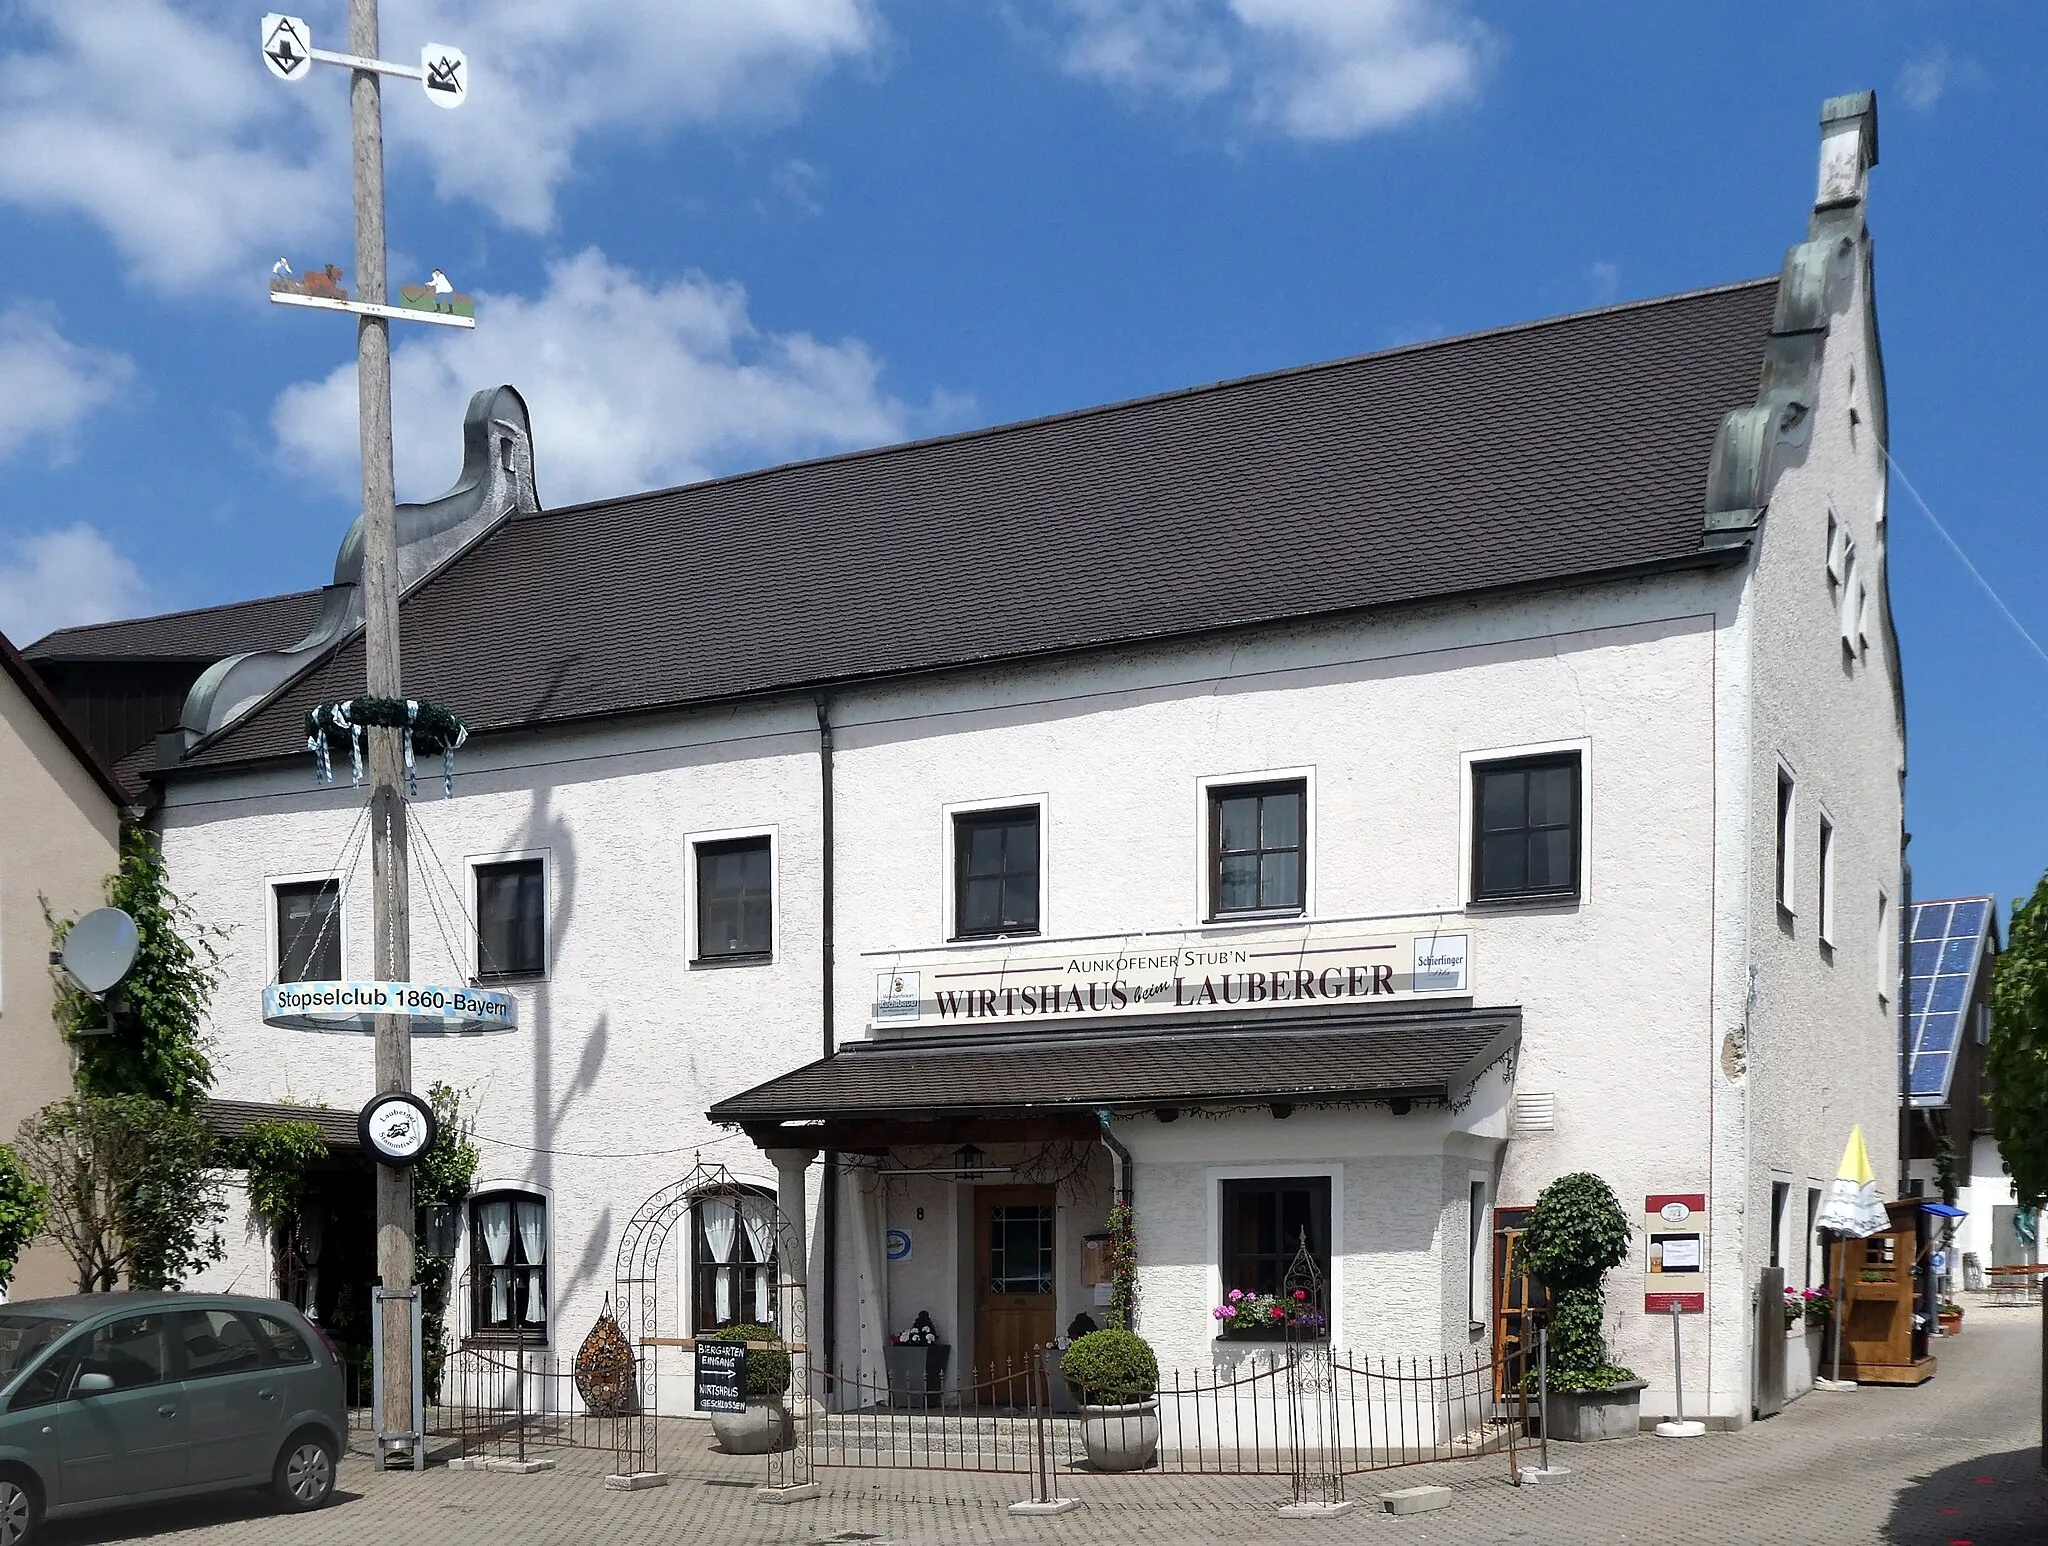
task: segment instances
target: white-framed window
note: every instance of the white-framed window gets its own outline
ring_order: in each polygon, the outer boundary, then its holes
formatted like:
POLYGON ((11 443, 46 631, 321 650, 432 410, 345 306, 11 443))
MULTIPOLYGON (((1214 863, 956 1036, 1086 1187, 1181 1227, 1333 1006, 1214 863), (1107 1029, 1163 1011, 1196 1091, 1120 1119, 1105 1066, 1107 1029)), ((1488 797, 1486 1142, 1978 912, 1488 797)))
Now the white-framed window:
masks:
POLYGON ((549 969, 550 859, 546 849, 469 857, 471 915, 474 920, 472 976, 478 981, 513 981, 544 977, 549 969))
POLYGON ((1209 923, 1313 915, 1315 903, 1315 769, 1296 767, 1204 776, 1197 779, 1196 852, 1200 855, 1195 892, 1196 917, 1209 923))
POLYGON ((1581 739, 1472 750, 1460 754, 1458 894, 1463 905, 1575 905, 1590 900, 1593 771, 1590 739, 1581 739))
POLYGON ((1835 825, 1824 807, 1817 811, 1817 924, 1820 943, 1832 949, 1835 943, 1835 825))
POLYGON ((686 898, 692 947, 690 963, 693 968, 768 964, 774 960, 779 932, 778 830, 772 826, 728 829, 689 835, 685 840, 688 856, 686 898))
POLYGON ((1781 761, 1777 768, 1775 820, 1775 894, 1778 905, 1788 915, 1796 915, 1796 780, 1790 769, 1781 761))
POLYGON ((1857 652, 1858 620, 1865 586, 1858 572, 1858 560, 1854 542, 1845 540, 1845 552, 1843 562, 1843 573, 1838 596, 1838 616, 1842 647, 1852 656, 1857 652))
POLYGON ((942 805, 944 874, 941 909, 944 937, 950 940, 978 940, 1048 933, 1051 899, 1048 832, 1049 796, 1041 792, 942 805))
POLYGON ((690 1208, 690 1302, 692 1331, 701 1334, 739 1323, 770 1326, 776 1325, 776 1271, 775 1194, 766 1187, 743 1185, 732 1191, 696 1198, 690 1208))
POLYGON ((484 1338, 518 1338, 544 1342, 548 1339, 550 1231, 549 1203, 545 1194, 521 1188, 493 1186, 473 1194, 468 1204, 470 1223, 469 1264, 472 1335, 484 1338))
POLYGON ((266 882, 269 898, 267 913, 268 953, 274 982, 342 981, 347 960, 342 877, 330 871, 268 877, 266 882))
POLYGON ((1875 953, 1877 976, 1877 991, 1880 1003, 1888 1004, 1894 990, 1896 950, 1894 939, 1895 929, 1892 919, 1890 897, 1881 887, 1877 896, 1875 953))

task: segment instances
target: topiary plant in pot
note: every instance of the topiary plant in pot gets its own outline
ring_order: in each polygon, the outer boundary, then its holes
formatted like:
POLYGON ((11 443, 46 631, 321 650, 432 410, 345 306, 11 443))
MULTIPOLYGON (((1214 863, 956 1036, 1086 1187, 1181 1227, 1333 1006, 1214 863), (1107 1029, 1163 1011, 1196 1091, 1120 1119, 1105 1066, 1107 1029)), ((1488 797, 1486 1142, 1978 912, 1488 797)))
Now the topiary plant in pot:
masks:
POLYGON ((712 1430, 727 1453, 758 1454, 788 1448, 794 1442, 794 1424, 785 1400, 791 1378, 791 1361, 774 1327, 740 1322, 708 1334, 704 1340, 721 1343, 770 1344, 749 1346, 745 1356, 746 1406, 745 1413, 711 1413, 712 1430))
POLYGON ((1131 1471, 1150 1464, 1156 1452, 1160 1433, 1157 1402, 1158 1367, 1155 1353, 1141 1337, 1125 1330, 1110 1328, 1090 1332, 1075 1339, 1062 1356, 1060 1368, 1082 1409, 1082 1443, 1092 1466, 1101 1471, 1131 1471))
POLYGON ((1610 1361, 1603 1334, 1604 1296, 1600 1283, 1608 1271, 1627 1260, 1632 1236, 1629 1220, 1609 1187, 1599 1176, 1581 1171, 1559 1177, 1541 1192, 1517 1248, 1520 1268, 1542 1283, 1549 1296, 1549 1380, 1553 1437, 1577 1442, 1631 1436, 1639 1431, 1639 1397, 1645 1382, 1610 1361))

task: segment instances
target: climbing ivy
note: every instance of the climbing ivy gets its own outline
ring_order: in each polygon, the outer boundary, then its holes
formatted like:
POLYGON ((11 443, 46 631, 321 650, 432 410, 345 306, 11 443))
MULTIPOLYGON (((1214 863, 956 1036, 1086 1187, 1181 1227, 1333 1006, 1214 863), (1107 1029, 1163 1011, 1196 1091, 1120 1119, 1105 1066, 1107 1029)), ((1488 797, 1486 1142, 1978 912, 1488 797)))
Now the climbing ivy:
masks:
POLYGON ((1134 1214, 1128 1201, 1118 1201, 1111 1209, 1107 1220, 1110 1243, 1111 1298, 1107 1309, 1112 1328, 1127 1331, 1135 1331, 1138 1292, 1134 1214))
POLYGON ((25 1168, 11 1145, 0 1143, 0 1296, 8 1289, 22 1253, 41 1231, 48 1216, 49 1200, 46 1192, 25 1168))
POLYGON ((246 1171, 246 1192, 253 1207, 273 1228, 286 1229, 296 1217, 305 1193, 308 1167, 327 1156, 329 1149, 317 1125, 308 1120, 257 1121, 227 1147, 227 1162, 246 1171))
MULTIPOLYGON (((91 999, 62 970, 53 970, 57 991, 57 1027, 76 1053, 75 1082, 81 1094, 93 1096, 144 1096, 184 1112, 196 1110, 213 1078, 202 1029, 208 1006, 221 979, 219 948, 226 931, 204 924, 170 887, 166 864, 156 835, 132 824, 122 829, 119 867, 104 883, 107 904, 125 910, 136 922, 140 943, 134 967, 110 997, 116 1032, 95 1035, 107 1022, 109 1008, 91 999)), ((61 946, 71 922, 56 919, 44 904, 54 943, 61 946)))
MULTIPOLYGON (((416 1162, 412 1176, 415 1208, 423 1214, 438 1206, 460 1210, 468 1197, 481 1156, 471 1137, 470 1123, 463 1114, 461 1093, 438 1081, 430 1087, 429 1099, 436 1116, 438 1129, 435 1144, 416 1162)), ((446 1357, 446 1315, 452 1262, 428 1255, 425 1229, 416 1230, 414 1281, 422 1290, 422 1332, 424 1375, 429 1392, 438 1392, 441 1367, 446 1357)))

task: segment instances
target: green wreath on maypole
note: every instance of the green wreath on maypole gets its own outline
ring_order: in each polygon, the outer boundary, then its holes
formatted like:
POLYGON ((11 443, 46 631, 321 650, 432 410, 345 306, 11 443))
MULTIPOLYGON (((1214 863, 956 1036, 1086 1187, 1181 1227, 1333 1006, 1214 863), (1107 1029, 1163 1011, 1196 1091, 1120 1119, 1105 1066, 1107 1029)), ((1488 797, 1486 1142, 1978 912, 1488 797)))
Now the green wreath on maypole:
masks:
POLYGON ((316 780, 323 785, 333 782, 332 747, 337 740, 346 744, 351 756, 352 784, 362 784, 364 733, 369 726, 406 730, 402 740, 409 793, 418 795, 415 754, 440 752, 444 762, 444 796, 453 797, 454 752, 466 742, 469 727, 453 711, 435 703, 367 695, 318 705, 308 711, 305 723, 308 748, 316 758, 316 780))

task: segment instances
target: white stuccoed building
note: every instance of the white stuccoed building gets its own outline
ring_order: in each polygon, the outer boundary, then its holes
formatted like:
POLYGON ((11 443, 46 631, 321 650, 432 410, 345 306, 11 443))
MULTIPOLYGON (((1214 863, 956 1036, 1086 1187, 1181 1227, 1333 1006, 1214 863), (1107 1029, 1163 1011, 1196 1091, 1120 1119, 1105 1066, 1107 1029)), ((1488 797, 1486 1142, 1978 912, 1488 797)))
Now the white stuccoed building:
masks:
MULTIPOLYGON (((484 1157, 458 1268, 461 1335, 526 1333, 571 1356, 609 1296, 626 1221, 700 1154, 777 1197, 806 1232, 813 1357, 875 1368, 884 1336, 927 1310, 951 1347, 955 1383, 1104 1312, 1093 1266, 1116 1190, 1134 1202, 1139 1326, 1168 1368, 1228 1369, 1258 1344, 1220 1333, 1213 1309, 1231 1289, 1273 1291, 1302 1241, 1328 1280, 1331 1337, 1363 1352, 1429 1356, 1497 1343, 1505 1236, 1551 1178, 1594 1170, 1640 1221, 1650 1199, 1694 1199, 1607 1280, 1614 1355, 1646 1378, 1645 1416, 1672 1410, 1670 1328, 1651 1291, 1686 1295, 1687 1412, 1749 1419, 1760 1270, 1805 1274, 1807 1206, 1860 1121, 1886 1184, 1897 1177, 1903 700, 1886 588, 1886 410, 1863 207, 1876 107, 1867 94, 1826 105, 1818 203, 1778 276, 1054 418, 557 511, 538 504, 523 403, 502 388, 471 406, 463 482, 443 501, 405 509, 407 686, 469 719, 452 799, 425 766, 414 814, 413 977, 508 987, 522 1006, 516 1033, 418 1042, 415 1077, 463 1090, 484 1157)), ((363 791, 312 783, 304 711, 361 690, 353 548, 345 545, 323 619, 305 645, 226 661, 202 678, 164 752, 157 817, 181 892, 235 934, 212 1031, 223 1100, 356 1108, 372 1091, 368 1041, 266 1028, 257 1005, 268 981, 370 975, 368 866, 348 863, 363 791)), ((690 1219, 661 1262, 670 1335, 753 1312, 756 1234, 720 1215, 690 1219)), ((274 1270, 253 1238, 216 1277, 251 1287, 274 1270)))

